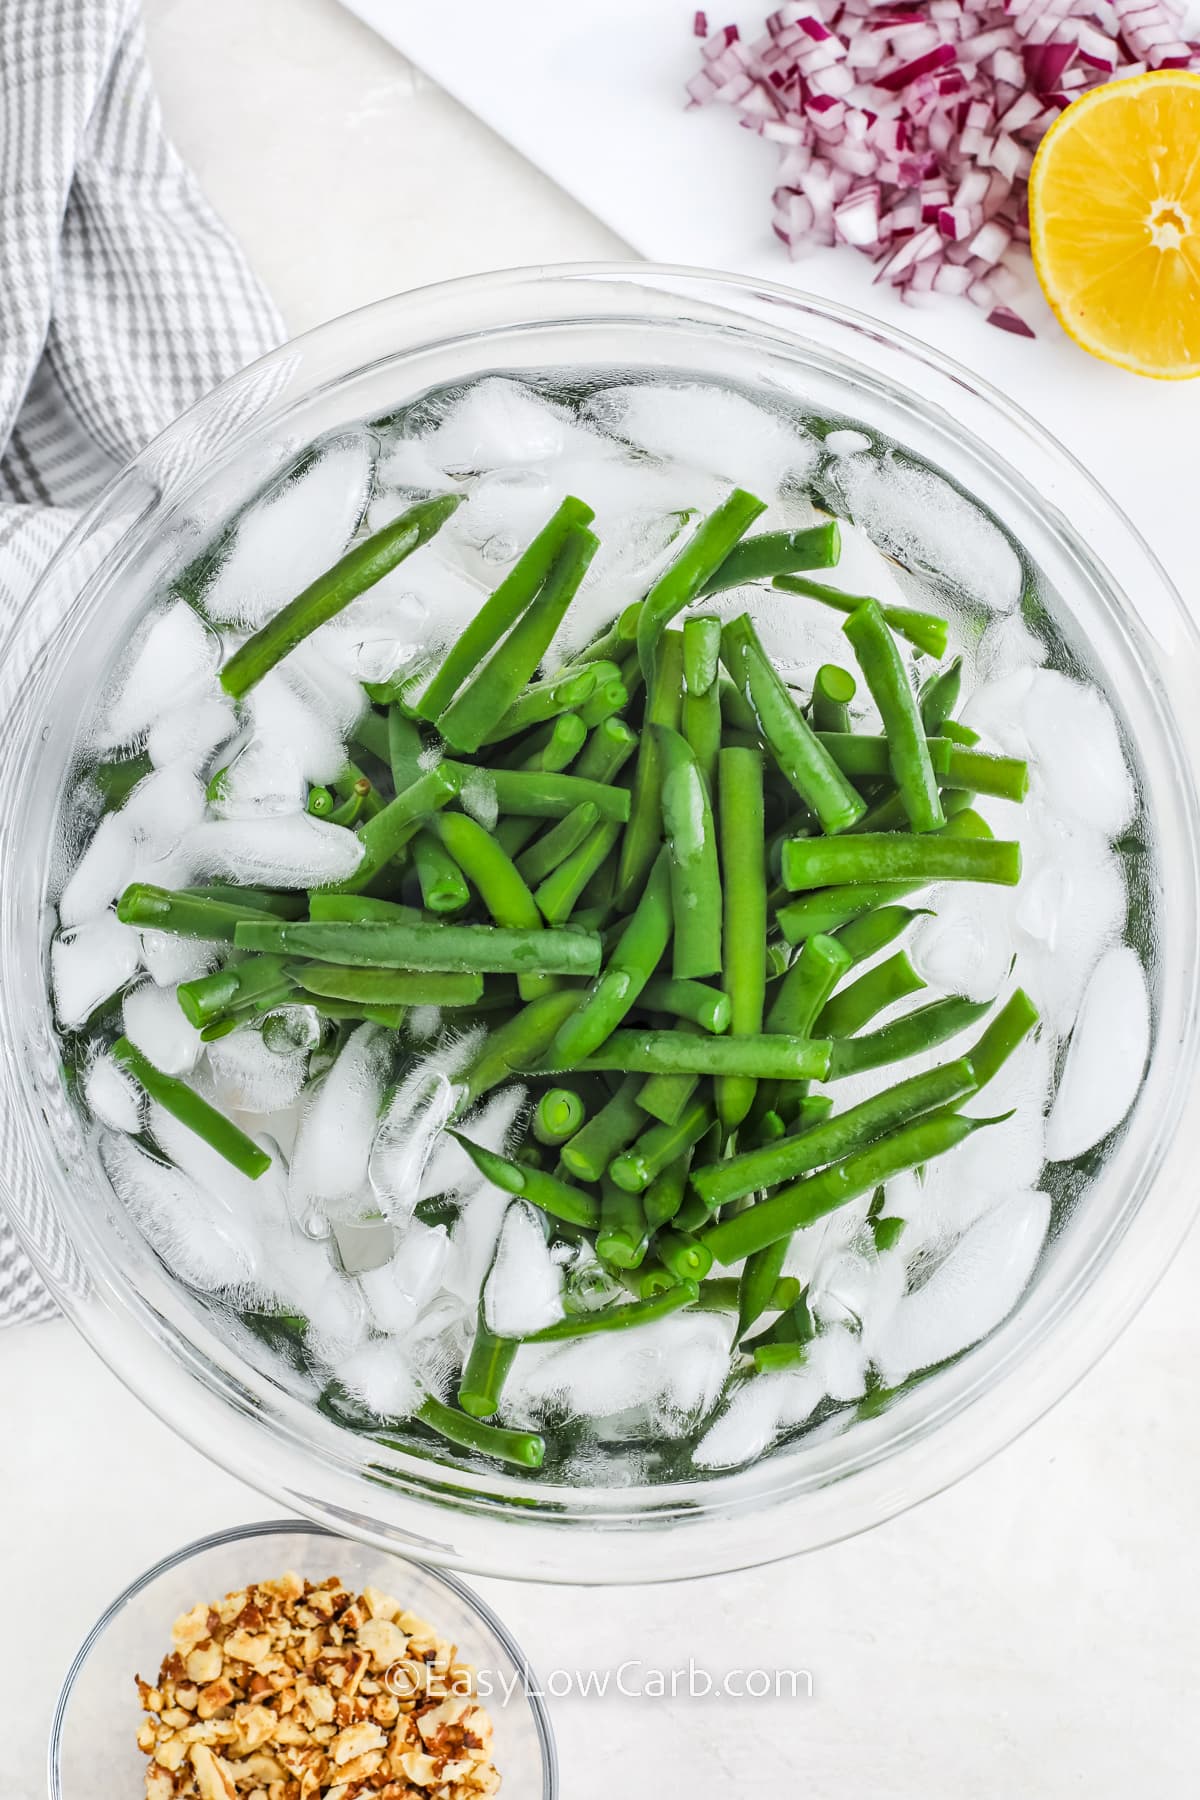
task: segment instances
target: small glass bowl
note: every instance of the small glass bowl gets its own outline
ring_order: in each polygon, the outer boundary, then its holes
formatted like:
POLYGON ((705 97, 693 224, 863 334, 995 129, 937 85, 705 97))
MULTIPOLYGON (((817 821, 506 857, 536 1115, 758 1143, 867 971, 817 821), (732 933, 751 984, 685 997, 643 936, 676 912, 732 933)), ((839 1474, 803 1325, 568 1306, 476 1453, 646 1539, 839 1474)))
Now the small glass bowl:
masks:
POLYGON ((297 1520, 260 1521, 213 1534, 180 1549, 149 1568, 112 1601, 88 1633, 68 1670, 53 1716, 48 1755, 49 1800, 94 1800, 142 1793, 146 1760, 135 1741, 141 1719, 134 1684, 135 1673, 152 1681, 168 1648, 172 1622, 199 1601, 215 1599, 257 1580, 276 1578, 288 1570, 317 1582, 334 1573, 356 1592, 371 1584, 391 1593, 457 1646, 462 1658, 491 1683, 485 1703, 494 1723, 494 1753, 506 1800, 554 1800, 559 1792, 556 1753, 550 1722, 524 1654, 496 1615, 458 1578, 297 1520))

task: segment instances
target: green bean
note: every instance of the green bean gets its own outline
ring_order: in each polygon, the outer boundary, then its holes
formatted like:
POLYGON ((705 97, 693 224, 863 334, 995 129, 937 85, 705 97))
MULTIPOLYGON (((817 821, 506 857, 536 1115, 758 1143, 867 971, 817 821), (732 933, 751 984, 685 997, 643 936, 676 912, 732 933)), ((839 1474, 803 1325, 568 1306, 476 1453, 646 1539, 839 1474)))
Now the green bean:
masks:
POLYGON ((852 673, 838 665, 824 664, 819 667, 814 678, 811 707, 813 729, 820 733, 848 733, 851 729, 849 706, 856 693, 856 684, 852 673))
POLYGON ((694 1280, 672 1278, 669 1286, 651 1297, 591 1312, 574 1314, 530 1334, 521 1341, 528 1343, 557 1342, 615 1330, 631 1329, 666 1316, 696 1301, 697 1285, 694 1280))
POLYGON ((605 1105, 562 1147, 561 1160, 568 1172, 582 1180, 598 1182, 611 1161, 640 1134, 646 1124, 646 1116, 637 1104, 636 1096, 640 1081, 636 1075, 626 1078, 605 1105))
POLYGON ((578 708, 578 715, 585 729, 591 729, 620 712, 629 704, 630 694, 619 669, 615 674, 600 682, 589 699, 578 708))
POLYGON ((284 918, 302 918, 308 909, 308 899, 302 892, 279 893, 257 887, 215 883, 184 887, 177 892, 199 899, 206 899, 284 918))
POLYGON ((664 1124, 673 1125, 680 1119, 700 1083, 701 1077, 697 1075, 658 1074, 647 1077, 638 1090, 638 1103, 644 1112, 664 1124))
POLYGON ((868 600, 855 609, 842 628, 853 649, 879 711, 887 741, 890 766, 914 832, 923 833, 938 829, 945 823, 933 764, 913 689, 894 638, 878 604, 868 600))
POLYGON ((280 921, 256 907, 202 898, 196 894, 164 889, 149 884, 132 883, 123 891, 116 905, 117 918, 124 924, 212 942, 233 942, 237 926, 242 923, 256 921, 270 926, 280 921))
POLYGON ((923 729, 931 736, 938 735, 946 721, 950 719, 958 702, 961 689, 963 669, 962 658, 958 655, 943 670, 937 671, 927 679, 920 689, 919 706, 923 729))
POLYGON ((636 642, 637 623, 642 607, 642 600, 637 600, 626 606, 616 620, 576 657, 577 662, 590 662, 609 659, 628 651, 636 642))
POLYGON ((580 1095, 572 1089, 558 1087, 548 1090, 540 1096, 534 1111, 532 1126, 534 1135, 541 1144, 554 1147, 561 1145, 581 1128, 586 1118, 586 1108, 580 1095))
POLYGON ((435 535, 461 502, 462 495, 448 494, 416 503, 389 524, 354 546, 238 648, 219 674, 222 688, 234 699, 240 699, 303 640, 338 613, 435 535))
POLYGON ((765 509, 765 503, 740 488, 734 488, 713 512, 701 522, 675 559, 650 587, 638 616, 636 644, 639 661, 647 687, 651 690, 656 671, 656 647, 663 629, 700 591, 706 581, 719 569, 737 542, 765 509))
MULTIPOLYGON (((427 1396, 414 1416, 430 1429, 456 1446, 526 1468, 541 1468, 544 1459, 545 1443, 540 1434, 497 1427, 448 1406, 434 1396, 427 1396)), ((375 1441, 411 1455, 411 1447, 382 1433, 374 1433, 375 1441)))
POLYGON ((705 694, 717 680, 719 671, 721 620, 713 616, 696 616, 683 621, 683 673, 686 692, 694 696, 705 694))
POLYGON ((449 1134, 461 1147, 485 1178, 504 1191, 530 1202, 551 1216, 568 1224, 594 1229, 599 1223, 599 1205, 595 1196, 547 1172, 514 1162, 474 1143, 457 1130, 448 1128, 449 1134))
POLYGON ((107 761, 95 764, 87 771, 87 775, 98 787, 105 803, 105 812, 119 809, 135 786, 147 775, 153 772, 154 765, 147 754, 140 753, 127 759, 107 761))
POLYGON ((387 761, 392 777, 395 794, 399 794, 410 788, 423 772, 420 760, 424 748, 419 730, 415 722, 398 705, 394 704, 389 707, 387 718, 387 761))
POLYGON ((532 740, 526 739, 522 747, 521 758, 517 765, 520 769, 544 773, 560 773, 575 761, 586 739, 587 728, 579 712, 564 712, 532 740))
MULTIPOLYGON (((937 615, 917 610, 888 605, 881 608, 884 619, 893 632, 906 638, 920 652, 939 659, 945 652, 949 630, 946 621, 937 615)), ((844 593, 840 590, 799 576, 784 575, 775 578, 773 586, 783 591, 812 598, 840 612, 850 613, 869 600, 869 596, 844 593)))
POLYGON ((661 780, 661 802, 669 865, 673 922, 673 978, 688 979, 718 974, 722 967, 722 890, 715 829, 709 795, 695 758, 684 737, 669 728, 655 725, 650 728, 657 741, 661 780))
POLYGON ((653 1074, 744 1075, 757 1079, 822 1080, 828 1075, 831 1047, 827 1041, 779 1034, 740 1037, 684 1036, 678 1032, 615 1030, 598 1051, 567 1065, 551 1057, 527 1073, 553 1073, 567 1067, 601 1071, 623 1069, 633 1073, 653 1074))
POLYGON ((973 1094, 979 1082, 971 1059, 962 1058, 938 1068, 906 1079, 843 1112, 798 1131, 784 1139, 691 1171, 690 1183, 711 1210, 846 1158, 922 1115, 946 1107, 973 1094))
MULTIPOLYGON (((829 732, 819 731, 818 739, 845 775, 856 781, 885 780, 892 775, 892 745, 888 736, 849 732, 829 732)), ((953 747, 948 738, 921 738, 935 775, 946 776, 951 766, 953 747)), ((908 824, 905 817, 901 826, 908 824)))
POLYGON ((596 1241, 597 1255, 619 1269, 635 1269, 643 1261, 649 1241, 650 1233, 640 1194, 621 1188, 607 1171, 601 1179, 600 1223, 596 1241))
POLYGON ((864 802, 844 776, 802 716, 791 695, 764 652, 747 614, 723 626, 721 655, 726 667, 755 716, 756 728, 786 779, 817 815, 825 831, 842 832, 866 811, 864 802))
POLYGON ((497 1411, 501 1393, 516 1354, 516 1340, 499 1337, 488 1328, 482 1302, 478 1310, 475 1334, 469 1354, 461 1373, 456 1397, 460 1408, 473 1418, 488 1418, 497 1411))
POLYGON ((375 1023, 392 1030, 399 1030, 404 1024, 408 1008, 401 1005, 376 1004, 368 1001, 339 999, 315 996, 306 996, 305 1004, 309 1005, 320 1015, 336 1021, 359 1020, 375 1023))
POLYGON ((953 746, 944 778, 947 786, 1020 802, 1027 797, 1029 780, 1027 763, 1019 759, 993 755, 953 746))
POLYGON ((424 718, 435 719, 449 706, 463 683, 534 601, 570 532, 593 522, 593 510, 575 497, 567 497, 506 575, 448 651, 416 707, 424 718))
POLYGON ((660 752, 653 730, 645 728, 657 725, 678 729, 682 717, 682 633, 664 630, 657 644, 657 673, 649 690, 633 785, 630 815, 622 843, 617 882, 617 901, 620 911, 630 912, 636 904, 661 844, 660 752))
MULTIPOLYGON (((315 786, 309 789, 306 804, 306 812, 311 816, 319 818, 328 818, 333 812, 337 803, 331 790, 324 786, 315 786)), ((207 796, 211 800, 220 797, 209 792, 207 796)), ((213 788, 210 782, 209 789, 213 788)))
MULTIPOLYGON (((866 914, 906 898, 926 883, 920 880, 907 881, 871 881, 832 887, 806 895, 801 899, 779 909, 775 920, 786 939, 795 944, 816 933, 831 933, 866 914)), ((978 814, 968 810, 951 819, 936 838, 956 840, 991 836, 978 814)))
MULTIPOLYGON (((711 1276, 700 1284, 695 1310, 704 1311, 738 1311, 740 1278, 729 1276, 711 1276)), ((794 1277, 780 1277, 770 1295, 767 1310, 781 1312, 794 1305, 801 1292, 801 1283, 794 1277)))
POLYGON ((709 794, 715 794, 717 782, 717 762, 722 740, 722 718, 719 687, 714 683, 702 694, 685 693, 682 702, 681 726, 682 734, 692 751, 709 794))
POLYGON ((882 1254, 896 1246, 904 1232, 907 1222, 903 1217, 890 1216, 885 1218, 878 1218, 872 1221, 872 1231, 876 1253, 882 1254))
POLYGON ((608 958, 606 967, 580 999, 576 1011, 561 1025, 548 1054, 567 1067, 600 1048, 635 1004, 663 956, 671 933, 670 872, 665 849, 656 859, 637 906, 608 958))
POLYGON ((306 993, 344 1001, 364 1001, 374 1005, 435 1006, 453 1009, 473 1006, 483 997, 484 979, 479 974, 347 966, 316 962, 287 965, 287 972, 306 993))
POLYGON ((271 1164, 272 1158, 257 1144, 185 1082, 160 1070, 126 1037, 122 1035, 111 1046, 111 1055, 134 1079, 152 1099, 250 1180, 259 1178, 271 1164))
POLYGON ((319 891, 309 895, 309 909, 310 922, 337 922, 356 923, 369 922, 418 923, 422 920, 421 910, 384 899, 319 891))
POLYGON ((599 821, 599 815, 594 803, 585 802, 551 827, 517 858, 516 867, 523 881, 535 884, 541 881, 578 848, 591 834, 599 821))
POLYGON ((368 708, 356 724, 351 735, 351 742, 361 747, 386 770, 390 765, 390 738, 388 721, 378 713, 368 708))
MULTIPOLYGON (((766 979, 767 892, 763 852, 765 834, 762 751, 730 748, 719 752, 720 858, 724 887, 724 933, 720 972, 731 1003, 730 1032, 735 1037, 762 1033, 766 979)), ((723 1077, 716 1082, 717 1113, 727 1133, 743 1121, 755 1098, 755 1082, 741 1077, 723 1077)), ((703 890, 697 886, 698 901, 703 905, 703 890)), ((680 926, 676 919, 676 945, 680 926)))
POLYGON ((691 1150, 707 1132, 713 1120, 713 1108, 707 1100, 697 1099, 674 1125, 653 1124, 644 1129, 631 1148, 612 1160, 608 1173, 615 1183, 629 1192, 642 1193, 666 1167, 691 1150))
POLYGON ((462 1110, 511 1076, 521 1063, 545 1055, 562 1020, 577 1004, 578 994, 569 987, 539 996, 498 1027, 490 1030, 480 1050, 459 1078, 464 1090, 462 1110))
POLYGON ((492 746, 514 738, 538 726, 552 726, 557 717, 573 712, 592 696, 606 668, 615 675, 615 665, 596 665, 581 669, 561 670, 554 676, 525 687, 488 735, 485 745, 492 746))
POLYGON ((975 1073, 977 1089, 982 1089, 995 1075, 1008 1058, 1039 1021, 1040 1016, 1037 1008, 1024 990, 1016 988, 969 1054, 975 1073))
POLYGON ((546 652, 588 568, 599 542, 587 527, 573 526, 567 531, 539 592, 482 668, 470 676, 455 699, 437 717, 438 729, 449 744, 463 752, 475 752, 489 738, 525 689, 546 652))
POLYGON ((458 796, 463 784, 463 772, 458 765, 446 761, 420 776, 363 826, 358 838, 364 850, 362 861, 353 875, 338 885, 341 892, 356 892, 367 886, 416 834, 426 820, 458 796))
POLYGON ((657 1232, 655 1239, 655 1249, 658 1260, 677 1280, 698 1283, 710 1271, 714 1259, 711 1251, 706 1244, 686 1232, 671 1227, 657 1232))
POLYGON ((718 1261, 726 1265, 806 1226, 900 1174, 948 1152, 974 1132, 994 1122, 945 1111, 926 1114, 901 1129, 811 1176, 807 1176, 743 1211, 705 1229, 700 1239, 718 1261))
POLYGON ((952 839, 940 835, 916 837, 901 833, 881 833, 831 839, 788 840, 783 847, 783 878, 786 886, 794 890, 837 884, 908 882, 924 883, 943 880, 966 880, 1016 886, 1022 869, 1019 843, 980 839, 952 839))
MULTIPOLYGON (((443 812, 432 824, 443 846, 477 891, 484 906, 498 927, 531 932, 539 931, 542 921, 534 896, 498 841, 475 820, 464 814, 443 812)), ((521 972, 518 978, 518 990, 523 1000, 530 1000, 545 989, 546 978, 533 972, 521 972)))
POLYGON ((906 953, 899 952, 860 975, 858 979, 836 993, 826 1002, 813 1027, 813 1035, 835 1039, 848 1037, 859 1031, 879 1013, 901 1000, 924 989, 926 984, 913 967, 906 953))
POLYGON ((347 799, 338 803, 329 813, 329 822, 341 827, 350 827, 356 824, 363 812, 366 796, 371 790, 371 785, 364 776, 362 790, 354 793, 347 799))
POLYGON ((852 964, 865 960, 884 948, 902 934, 917 917, 930 916, 929 909, 911 909, 900 906, 882 906, 849 922, 836 932, 836 942, 851 955, 852 964))
POLYGON ((873 1033, 833 1042, 827 1079, 834 1080, 861 1073, 933 1048, 975 1023, 989 1011, 990 1002, 977 1003, 957 997, 948 997, 925 1005, 873 1033))
POLYGON ((815 1124, 821 1123, 832 1114, 833 1102, 831 1096, 800 1093, 791 1095, 785 1092, 778 1102, 780 1115, 791 1129, 797 1132, 808 1129, 815 1124))
POLYGON ((944 788, 942 794, 943 809, 949 821, 962 812, 973 807, 977 794, 972 790, 944 788))
POLYGON ((535 901, 542 915, 550 925, 562 925, 569 919, 584 890, 615 848, 621 833, 620 824, 609 820, 601 820, 590 832, 579 847, 562 860, 539 884, 534 893, 535 901))
MULTIPOLYGON (((488 772, 487 779, 494 792, 501 813, 511 813, 533 818, 562 818, 583 802, 595 804, 602 819, 623 823, 629 818, 630 796, 626 790, 618 786, 603 784, 556 772, 496 769, 488 772)), ((479 774, 467 765, 443 765, 459 769, 460 783, 468 773, 479 774)))
POLYGON ((942 734, 958 747, 970 749, 976 747, 980 741, 980 734, 971 728, 953 720, 945 720, 942 726, 942 734))
POLYGON ((748 1255, 739 1280, 738 1300, 737 1338, 741 1340, 769 1307, 772 1295, 781 1277, 783 1265, 790 1243, 789 1236, 782 1236, 748 1255))
POLYGON ((470 890, 462 871, 441 842, 428 828, 418 832, 413 842, 413 859, 425 910, 441 915, 460 912, 471 902, 470 890))
POLYGON ((665 1166, 643 1192, 642 1198, 647 1225, 652 1233, 672 1220, 678 1212, 685 1195, 690 1159, 689 1153, 684 1153, 665 1166))
POLYGON ((697 1025, 708 1032, 719 1035, 730 1029, 731 1003, 727 993, 695 980, 678 980, 668 977, 655 977, 648 982, 641 992, 640 1003, 647 1010, 665 1013, 697 1025))
POLYGON ((575 773, 578 777, 608 785, 614 783, 617 776, 637 747, 638 737, 624 721, 613 718, 601 722, 591 731, 575 766, 575 773))
POLYGON ((575 931, 515 930, 491 926, 427 922, 408 924, 268 921, 261 918, 239 923, 234 934, 238 948, 373 968, 422 969, 485 973, 591 974, 599 967, 601 944, 597 935, 575 931))
POLYGON ((841 536, 836 519, 829 519, 809 528, 762 533, 738 543, 699 591, 707 594, 801 570, 834 566, 840 558, 841 536))
POLYGON ((261 995, 276 993, 281 985, 288 989, 295 984, 285 973, 283 959, 276 956, 264 956, 233 964, 211 974, 180 984, 176 991, 178 1002, 186 1018, 197 1029, 201 1029, 224 1014, 247 1005, 261 995))
POLYGON ((808 939, 777 990, 766 1016, 766 1029, 771 1032, 782 1032, 800 1036, 811 1036, 816 1018, 840 979, 852 965, 852 954, 840 941, 818 932, 808 939))

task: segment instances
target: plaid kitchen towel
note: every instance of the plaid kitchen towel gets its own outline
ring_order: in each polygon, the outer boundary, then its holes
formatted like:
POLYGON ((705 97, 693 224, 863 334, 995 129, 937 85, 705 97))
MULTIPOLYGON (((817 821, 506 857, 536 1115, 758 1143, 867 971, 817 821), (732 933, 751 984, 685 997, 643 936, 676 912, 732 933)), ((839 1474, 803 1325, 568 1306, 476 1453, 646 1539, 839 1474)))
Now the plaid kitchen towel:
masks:
MULTIPOLYGON (((6 633, 45 564, 120 467, 175 416, 280 339, 282 325, 239 251, 167 141, 149 76, 136 0, 0 0, 0 634, 6 633)), ((49 1316, 54 1304, 0 1215, 0 1325, 49 1316)), ((0 1191, 35 1179, 6 1129, 0 1139, 0 1191)), ((42 1254, 54 1256, 53 1234, 43 1239, 42 1254)))

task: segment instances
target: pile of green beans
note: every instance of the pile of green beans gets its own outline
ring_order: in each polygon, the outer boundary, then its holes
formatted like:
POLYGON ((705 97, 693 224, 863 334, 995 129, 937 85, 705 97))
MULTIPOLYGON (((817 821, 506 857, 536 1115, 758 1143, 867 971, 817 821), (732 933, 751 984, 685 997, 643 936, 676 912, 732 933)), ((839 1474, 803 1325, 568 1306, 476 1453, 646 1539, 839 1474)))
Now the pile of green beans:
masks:
MULTIPOLYGON (((258 1027, 282 1006, 305 1005, 322 1018, 335 1056, 357 1020, 389 1030, 397 1082, 426 1054, 429 1027, 409 1038, 407 1010, 440 1008, 446 1028, 484 1027, 460 1082, 450 1132, 487 1181, 538 1210, 548 1238, 590 1249, 628 1296, 591 1309, 573 1304, 528 1341, 545 1344, 639 1326, 691 1308, 736 1312, 742 1371, 795 1366, 815 1330, 799 1285, 782 1271, 793 1233, 946 1151, 991 1121, 962 1112, 1038 1020, 1019 988, 971 1047, 838 1112, 838 1080, 905 1061, 971 1029, 990 1007, 951 996, 899 1012, 925 985, 902 948, 854 973, 900 939, 923 910, 897 904, 936 881, 1017 882, 1019 845, 996 840, 969 804, 974 793, 1020 802, 1028 773, 1016 759, 989 756, 953 718, 962 678, 958 658, 914 685, 911 655, 943 656, 945 620, 831 589, 801 573, 837 563, 838 525, 748 535, 764 504, 738 488, 684 538, 673 563, 586 650, 559 664, 552 647, 598 547, 588 505, 568 497, 432 669, 367 688, 343 778, 309 793, 309 811, 358 840, 360 864, 339 887, 304 894, 214 885, 173 892, 135 883, 120 897, 118 917, 130 926, 206 941, 221 965, 177 990, 186 1019, 207 1038, 258 1027), (753 582, 844 612, 848 667, 825 663, 804 693, 777 670, 749 618, 708 599, 753 582), (475 1141, 475 1108, 494 1089, 519 1082, 527 1100, 515 1139, 501 1152, 475 1141), (767 1313, 779 1319, 752 1343, 745 1334, 767 1313), (856 725, 869 696, 878 722, 856 725)), ((318 626, 433 537, 458 500, 426 500, 352 550, 227 661, 221 680, 235 702, 318 626)), ((453 1404, 428 1398, 414 1417, 435 1435, 473 1453, 538 1468, 543 1438, 491 1424, 521 1344, 489 1329, 483 1298, 453 1404)), ((161 1073, 124 1037, 112 1049, 127 1075, 251 1179, 271 1158, 185 1082, 161 1073)), ((892 1244, 903 1223, 884 1219, 877 1243, 892 1244)))

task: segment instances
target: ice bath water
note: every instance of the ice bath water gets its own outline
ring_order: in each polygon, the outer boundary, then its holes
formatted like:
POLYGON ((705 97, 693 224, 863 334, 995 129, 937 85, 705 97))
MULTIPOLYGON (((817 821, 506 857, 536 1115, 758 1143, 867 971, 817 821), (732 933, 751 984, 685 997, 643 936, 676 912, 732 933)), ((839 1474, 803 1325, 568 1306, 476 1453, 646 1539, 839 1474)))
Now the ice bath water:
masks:
MULTIPOLYGON (((409 1417, 429 1392, 450 1400, 480 1312, 496 1334, 517 1337, 624 1294, 612 1269, 488 1182, 444 1128, 457 1102, 455 1081, 487 1029, 426 1004, 411 1008, 399 1036, 380 1023, 338 1024, 296 1003, 207 1042, 182 1014, 175 990, 221 963, 229 947, 121 924, 114 903, 133 881, 173 890, 210 882, 290 894, 338 883, 359 860, 352 833, 309 811, 311 792, 339 779, 369 703, 367 688, 437 659, 567 494, 592 506, 600 548, 551 648, 546 673, 567 662, 650 587, 694 526, 738 484, 768 502, 755 532, 841 521, 842 557, 818 579, 844 592, 943 615, 965 670, 960 718, 986 750, 1029 761, 1028 801, 976 800, 995 836, 1021 841, 1025 875, 1015 889, 949 883, 923 892, 905 945, 926 992, 1000 1002, 1019 985, 1036 1001, 1042 1021, 988 1088, 986 1111, 1006 1118, 941 1159, 795 1234, 784 1270, 805 1286, 815 1332, 800 1367, 756 1374, 735 1351, 733 1312, 685 1310, 630 1331, 518 1350, 496 1423, 547 1431, 547 1475, 588 1483, 678 1477, 741 1465, 804 1432, 842 1429, 984 1337, 1018 1305, 1050 1237, 1080 1205, 1139 1088, 1150 1043, 1155 882, 1132 748, 1080 642, 1016 544, 951 481, 842 419, 813 419, 726 385, 611 370, 482 378, 322 439, 265 489, 249 494, 153 594, 80 733, 77 769, 59 819, 48 978, 64 1059, 103 1170, 147 1243, 251 1362, 340 1421, 427 1449, 434 1440, 409 1417), (436 538, 291 652, 236 706, 221 689, 218 671, 238 645, 363 537, 427 496, 448 492, 464 500, 436 538), (122 1032, 162 1072, 185 1079, 271 1154, 267 1174, 250 1181, 145 1094, 110 1050, 122 1032), (905 1221, 893 1242, 878 1220, 905 1221)), ((818 666, 847 659, 839 614, 763 583, 722 593, 690 609, 730 619, 749 610, 774 666, 807 698, 818 666)), ((524 1132, 527 1092, 515 1080, 493 1091, 465 1121, 472 1142, 503 1154, 524 1132)), ((967 1039, 836 1085, 837 1110, 966 1050, 967 1039)), ((496 796, 482 783, 460 806, 493 831, 496 796)), ((851 708, 856 730, 880 729, 863 687, 851 708)))

